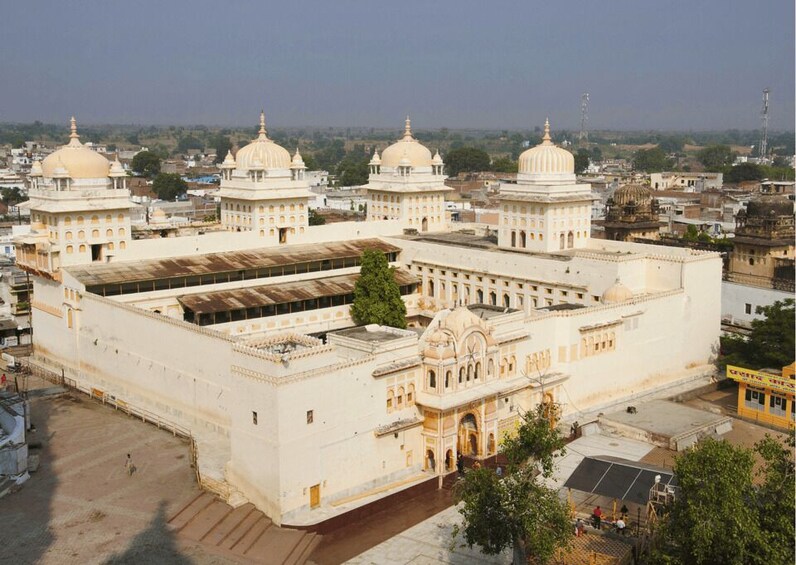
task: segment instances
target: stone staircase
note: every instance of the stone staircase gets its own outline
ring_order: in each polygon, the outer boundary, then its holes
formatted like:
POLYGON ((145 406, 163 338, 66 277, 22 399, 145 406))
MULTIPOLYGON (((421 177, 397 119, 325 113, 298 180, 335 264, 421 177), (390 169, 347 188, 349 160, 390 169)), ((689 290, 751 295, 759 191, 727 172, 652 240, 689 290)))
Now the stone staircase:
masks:
POLYGON ((278 565, 304 565, 321 539, 317 534, 275 526, 272 521, 250 503, 234 508, 210 493, 203 492, 177 512, 167 523, 180 536, 215 548, 222 553, 231 554, 248 562, 278 565))

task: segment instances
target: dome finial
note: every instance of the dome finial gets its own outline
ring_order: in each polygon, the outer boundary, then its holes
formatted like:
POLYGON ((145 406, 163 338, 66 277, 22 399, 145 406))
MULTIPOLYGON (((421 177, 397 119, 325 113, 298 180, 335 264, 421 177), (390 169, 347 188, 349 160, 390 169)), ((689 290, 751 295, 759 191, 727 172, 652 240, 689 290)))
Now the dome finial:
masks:
POLYGON ((547 117, 545 122, 544 129, 544 134, 542 139, 543 143, 548 144, 552 143, 551 142, 550 129, 549 119, 547 117))
POLYGON ((264 110, 261 110, 260 119, 260 127, 258 133, 258 134, 261 138, 265 138, 267 135, 266 128, 265 115, 264 110))
POLYGON ((410 139, 412 138, 411 127, 411 121, 409 115, 407 115, 405 122, 404 140, 405 139, 410 139))
POLYGON ((76 140, 80 137, 77 132, 76 118, 73 115, 70 120, 70 128, 71 132, 70 135, 70 139, 76 140))

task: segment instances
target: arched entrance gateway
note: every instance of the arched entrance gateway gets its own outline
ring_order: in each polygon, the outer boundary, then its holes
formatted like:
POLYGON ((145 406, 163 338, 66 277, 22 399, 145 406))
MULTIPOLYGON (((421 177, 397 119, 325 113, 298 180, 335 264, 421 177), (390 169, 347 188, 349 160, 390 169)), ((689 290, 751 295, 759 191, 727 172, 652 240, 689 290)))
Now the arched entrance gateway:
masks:
POLYGON ((458 452, 469 457, 477 457, 479 453, 478 447, 480 443, 480 433, 478 429, 476 418, 473 414, 466 414, 460 421, 458 433, 458 452))

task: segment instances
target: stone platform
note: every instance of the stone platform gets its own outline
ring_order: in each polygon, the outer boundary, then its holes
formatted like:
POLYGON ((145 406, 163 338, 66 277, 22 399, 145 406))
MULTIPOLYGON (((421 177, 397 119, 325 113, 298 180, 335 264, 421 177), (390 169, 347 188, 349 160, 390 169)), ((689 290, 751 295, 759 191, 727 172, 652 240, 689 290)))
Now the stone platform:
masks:
POLYGON ((601 428, 604 432, 646 442, 675 451, 685 450, 703 437, 720 435, 732 430, 732 419, 727 416, 696 409, 674 402, 662 400, 654 400, 633 405, 635 412, 626 410, 600 415, 598 419, 601 428))

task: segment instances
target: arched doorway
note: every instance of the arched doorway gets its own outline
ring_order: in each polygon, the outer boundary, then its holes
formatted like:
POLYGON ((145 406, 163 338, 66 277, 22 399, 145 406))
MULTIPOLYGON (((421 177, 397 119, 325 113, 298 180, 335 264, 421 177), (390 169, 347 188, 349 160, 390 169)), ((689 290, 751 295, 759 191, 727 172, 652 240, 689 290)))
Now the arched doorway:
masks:
POLYGON ((519 242, 519 246, 522 248, 526 248, 526 232, 524 231, 520 231, 519 242))
POLYGON ((422 220, 421 225, 421 231, 426 232, 424 231, 428 231, 428 219, 424 217, 422 220))
POLYGON ((511 234, 511 247, 516 247, 516 235, 517 235, 515 231, 512 231, 511 234))
POLYGON ((478 447, 479 445, 479 433, 475 416, 472 414, 467 414, 460 420, 458 436, 458 451, 463 454, 470 457, 477 457, 479 453, 478 447))
POLYGON ((453 471, 455 463, 454 460, 453 451, 449 449, 446 451, 445 460, 445 470, 448 472, 453 471))
POLYGON ((565 249, 565 236, 562 232, 560 235, 560 248, 561 250, 565 249))
POLYGON ((436 468, 435 456, 433 450, 428 449, 426 453, 426 470, 434 472, 436 468))
POLYGON ((567 247, 569 248, 573 248, 574 244, 574 235, 572 231, 571 230, 568 234, 567 239, 567 247))

